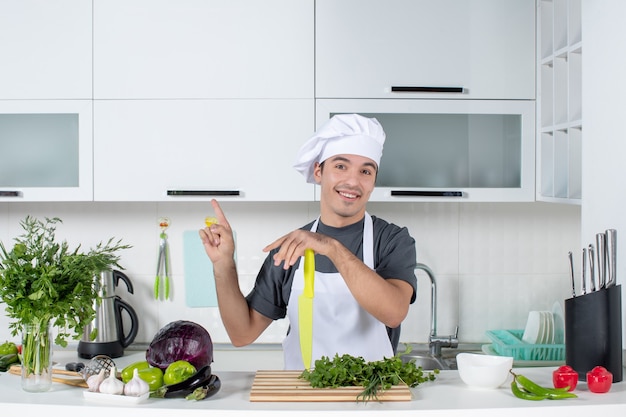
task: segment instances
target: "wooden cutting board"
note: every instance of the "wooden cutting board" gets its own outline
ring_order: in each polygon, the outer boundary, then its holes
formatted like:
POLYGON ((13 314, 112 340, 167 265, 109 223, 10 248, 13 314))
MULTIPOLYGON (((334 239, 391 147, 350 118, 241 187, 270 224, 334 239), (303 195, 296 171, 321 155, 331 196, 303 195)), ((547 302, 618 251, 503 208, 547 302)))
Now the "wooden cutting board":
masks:
MULTIPOLYGON (((79 373, 75 372, 62 370, 53 368, 53 374, 58 376, 52 376, 52 381, 78 387, 85 388, 89 388, 86 382, 79 373), (75 378, 70 378, 73 376, 75 378)), ((21 375, 21 365, 12 365, 9 369, 9 373, 15 375, 21 375)))
MULTIPOLYGON (((255 375, 251 390, 250 397, 250 402, 337 402, 358 401, 357 396, 363 391, 363 387, 314 388, 311 387, 308 381, 298 378, 302 371, 258 370, 255 375)), ((410 401, 412 396, 410 390, 405 384, 393 386, 388 390, 378 395, 377 401, 410 401)))

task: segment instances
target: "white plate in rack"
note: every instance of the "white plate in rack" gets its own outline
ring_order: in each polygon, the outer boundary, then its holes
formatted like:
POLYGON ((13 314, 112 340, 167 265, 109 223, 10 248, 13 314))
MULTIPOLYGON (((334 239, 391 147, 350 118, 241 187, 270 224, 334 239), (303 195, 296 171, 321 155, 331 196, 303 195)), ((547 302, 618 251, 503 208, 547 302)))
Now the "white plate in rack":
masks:
POLYGON ((548 339, 546 343, 550 344, 554 343, 554 316, 551 311, 546 311, 546 315, 548 318, 548 339))
POLYGON ((544 311, 539 311, 540 317, 540 334, 535 343, 538 344, 544 344, 546 343, 547 335, 547 326, 546 315, 544 311))
POLYGON ((542 336, 543 328, 542 315, 540 311, 530 311, 528 315, 526 326, 522 338, 523 341, 530 344, 535 344, 539 341, 542 336))
POLYGON ((562 344, 566 341, 564 339, 565 327, 563 310, 561 305, 558 301, 553 304, 552 311, 554 322, 554 343, 558 344, 562 344))

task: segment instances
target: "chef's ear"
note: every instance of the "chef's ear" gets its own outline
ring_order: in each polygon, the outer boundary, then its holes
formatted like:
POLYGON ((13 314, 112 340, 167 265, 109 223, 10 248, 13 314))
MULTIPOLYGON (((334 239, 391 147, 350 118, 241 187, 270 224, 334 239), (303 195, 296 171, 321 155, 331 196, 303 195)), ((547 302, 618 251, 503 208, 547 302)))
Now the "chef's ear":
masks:
POLYGON ((313 176, 316 183, 319 184, 321 183, 321 177, 324 165, 324 162, 320 163, 319 162, 315 162, 313 173, 313 176))

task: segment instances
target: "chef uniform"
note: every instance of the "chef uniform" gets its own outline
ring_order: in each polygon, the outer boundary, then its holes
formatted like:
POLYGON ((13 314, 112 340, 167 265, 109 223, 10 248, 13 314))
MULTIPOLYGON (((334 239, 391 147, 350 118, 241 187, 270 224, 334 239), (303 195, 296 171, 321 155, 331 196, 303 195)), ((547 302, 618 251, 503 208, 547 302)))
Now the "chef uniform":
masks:
MULTIPOLYGON (((336 355, 349 354, 356 357, 362 356, 367 361, 381 360, 385 357, 392 357, 394 353, 385 325, 360 306, 339 273, 324 273, 315 271, 313 307, 313 336, 312 357, 314 361, 324 355, 331 359, 336 355)), ((314 183, 313 173, 315 162, 321 163, 330 157, 339 154, 353 154, 367 157, 379 164, 386 135, 376 119, 372 119, 353 114, 334 116, 308 141, 302 147, 298 155, 295 168, 307 178, 307 182, 314 183)), ((298 299, 303 291, 304 283, 304 257, 302 257, 293 279, 287 310, 287 314, 290 324, 290 329, 283 343, 285 369, 299 369, 308 368, 309 364, 303 364, 300 347, 298 317, 298 299)), ((363 261, 369 268, 374 269, 373 229, 371 216, 366 212, 364 221, 363 240, 363 261)), ((316 233, 319 217, 310 229, 316 233)))

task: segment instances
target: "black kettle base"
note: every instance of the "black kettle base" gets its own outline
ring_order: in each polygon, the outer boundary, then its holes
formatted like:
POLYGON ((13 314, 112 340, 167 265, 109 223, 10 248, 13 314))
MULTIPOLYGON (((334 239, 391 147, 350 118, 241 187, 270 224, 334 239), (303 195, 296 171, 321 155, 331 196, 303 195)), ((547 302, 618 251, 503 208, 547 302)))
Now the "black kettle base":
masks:
POLYGON ((77 352, 79 357, 87 359, 91 359, 98 355, 105 355, 114 358, 121 357, 124 353, 124 349, 119 341, 115 342, 94 343, 88 342, 79 341, 77 352))

